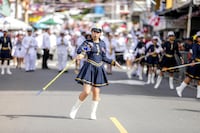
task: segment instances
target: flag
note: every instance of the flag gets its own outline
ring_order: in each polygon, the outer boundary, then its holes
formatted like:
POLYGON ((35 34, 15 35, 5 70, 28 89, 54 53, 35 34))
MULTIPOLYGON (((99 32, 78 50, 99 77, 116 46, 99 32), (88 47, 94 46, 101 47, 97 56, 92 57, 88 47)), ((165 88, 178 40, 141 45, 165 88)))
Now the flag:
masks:
POLYGON ((160 17, 156 14, 155 13, 151 15, 148 23, 153 26, 158 26, 160 22, 160 17))

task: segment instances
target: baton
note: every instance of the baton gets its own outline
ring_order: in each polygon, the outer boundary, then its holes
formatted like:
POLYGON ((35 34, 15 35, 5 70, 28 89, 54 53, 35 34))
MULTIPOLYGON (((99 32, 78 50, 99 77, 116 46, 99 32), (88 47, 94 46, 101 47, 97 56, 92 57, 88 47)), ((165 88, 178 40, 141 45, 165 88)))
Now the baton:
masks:
POLYGON ((165 71, 175 69, 189 66, 193 64, 196 65, 196 64, 200 64, 200 62, 196 62, 194 63, 190 63, 177 66, 166 68, 164 68, 160 71, 165 71))
POLYGON ((75 61, 75 59, 73 60, 68 63, 67 64, 65 68, 59 73, 47 84, 41 89, 43 90, 39 90, 37 93, 37 95, 39 95, 44 91, 46 91, 48 87, 56 81, 56 79, 60 77, 65 71, 69 69, 69 68, 75 61))

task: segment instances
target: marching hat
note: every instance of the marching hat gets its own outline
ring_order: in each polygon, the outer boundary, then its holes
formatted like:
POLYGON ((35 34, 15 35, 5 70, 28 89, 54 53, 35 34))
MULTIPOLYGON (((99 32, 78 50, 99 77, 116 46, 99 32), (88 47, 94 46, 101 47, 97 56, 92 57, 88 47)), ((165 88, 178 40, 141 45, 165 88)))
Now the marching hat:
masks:
POLYGON ((102 32, 102 27, 98 24, 94 24, 91 29, 91 31, 100 32, 98 33, 102 32))
POLYGON ((175 36, 175 35, 173 31, 169 31, 167 36, 175 36))

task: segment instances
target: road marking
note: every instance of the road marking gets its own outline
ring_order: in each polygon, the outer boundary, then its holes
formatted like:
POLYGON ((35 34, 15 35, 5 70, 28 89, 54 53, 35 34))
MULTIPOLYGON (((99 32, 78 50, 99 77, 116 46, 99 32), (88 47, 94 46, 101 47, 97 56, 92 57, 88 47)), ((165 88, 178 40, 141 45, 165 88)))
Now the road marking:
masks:
POLYGON ((113 122, 120 132, 121 133, 129 133, 127 131, 117 119, 118 118, 113 117, 110 117, 110 120, 113 122))
POLYGON ((144 81, 132 80, 109 80, 109 83, 119 84, 123 84, 134 85, 145 85, 145 82, 144 81))

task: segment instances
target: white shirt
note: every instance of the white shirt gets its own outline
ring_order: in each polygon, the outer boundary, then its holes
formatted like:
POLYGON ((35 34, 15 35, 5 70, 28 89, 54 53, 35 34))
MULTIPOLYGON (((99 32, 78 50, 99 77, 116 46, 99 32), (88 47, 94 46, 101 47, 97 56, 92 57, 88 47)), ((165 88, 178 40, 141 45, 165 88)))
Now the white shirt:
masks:
POLYGON ((51 44, 50 46, 51 43, 50 40, 50 36, 46 31, 43 35, 43 38, 42 49, 50 49, 51 44))

